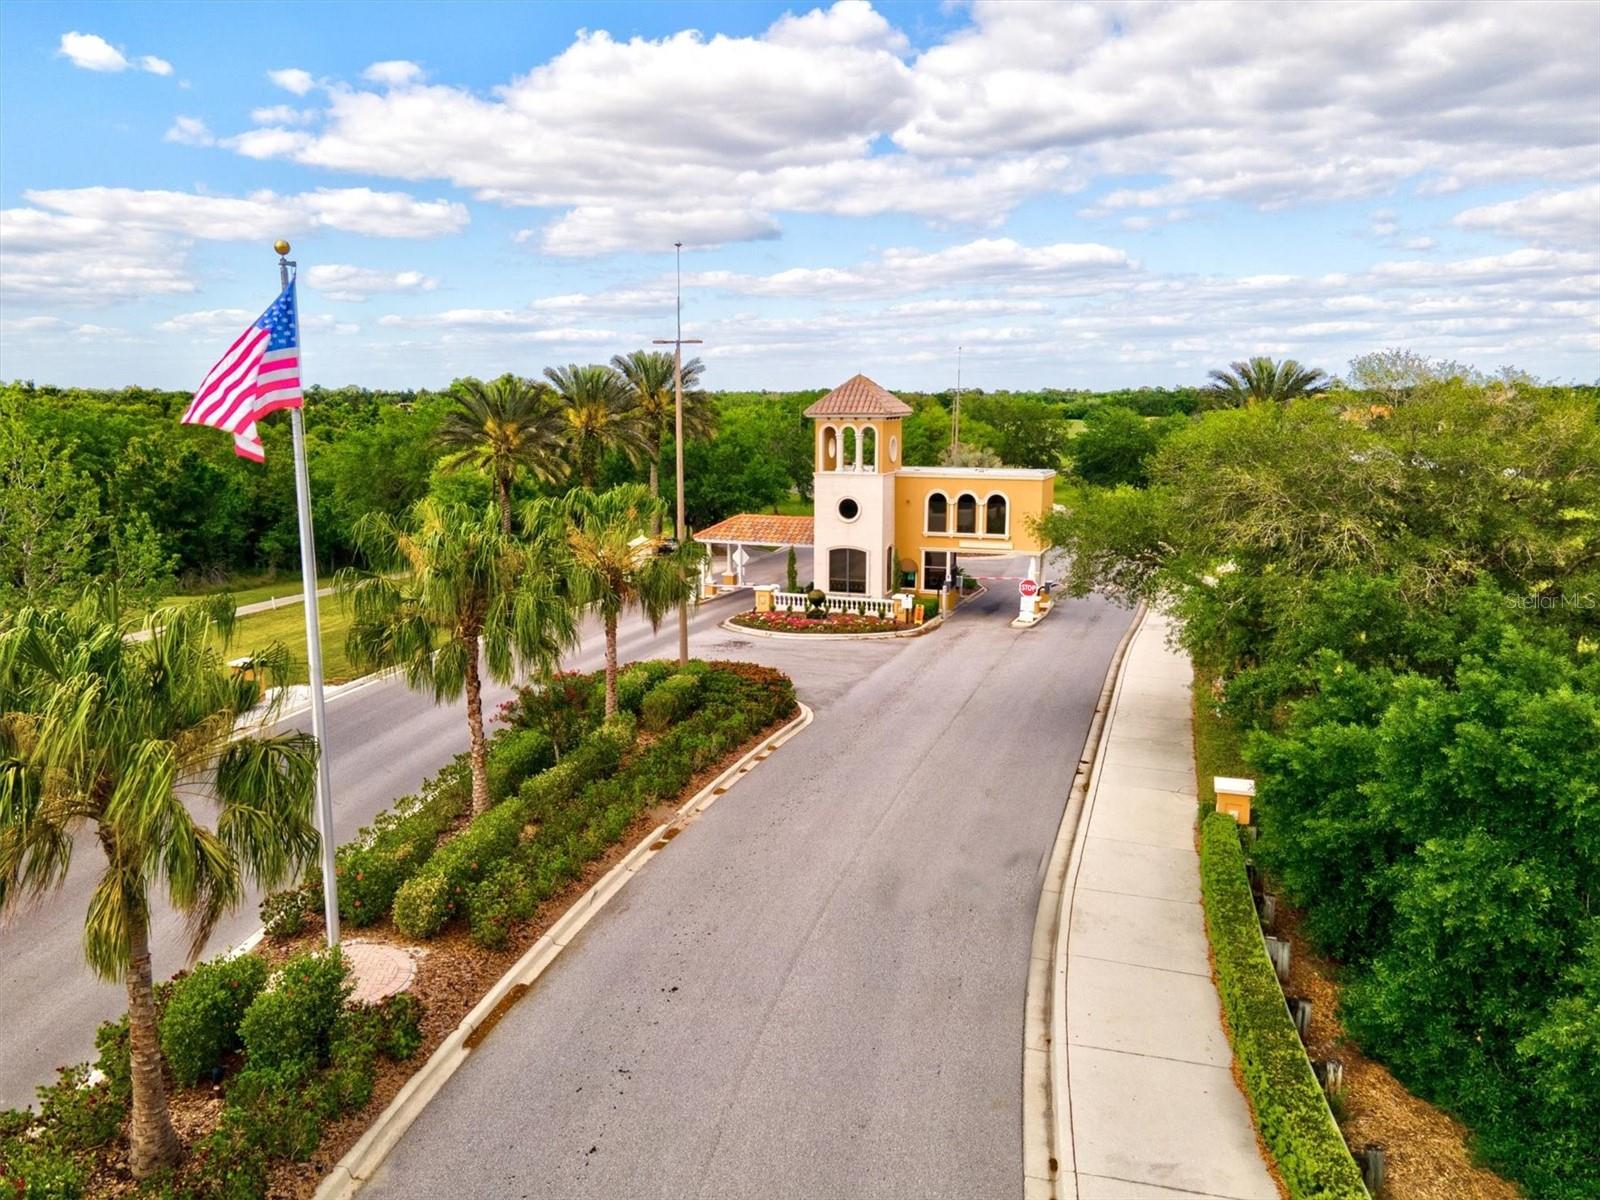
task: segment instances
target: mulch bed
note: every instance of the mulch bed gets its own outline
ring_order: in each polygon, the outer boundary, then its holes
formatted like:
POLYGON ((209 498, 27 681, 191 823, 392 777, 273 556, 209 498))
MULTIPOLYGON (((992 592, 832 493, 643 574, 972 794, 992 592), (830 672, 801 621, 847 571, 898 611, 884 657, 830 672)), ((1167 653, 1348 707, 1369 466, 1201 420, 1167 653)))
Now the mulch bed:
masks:
POLYGON ((1411 1094, 1385 1067, 1365 1057, 1345 1035, 1336 1015, 1339 991, 1337 965, 1315 953, 1300 932, 1301 914, 1279 898, 1275 934, 1291 943, 1291 967, 1286 992, 1312 1000, 1311 1022, 1305 1039, 1309 1057, 1315 1060, 1335 1058, 1343 1064, 1344 1098, 1341 1128, 1349 1145, 1358 1150, 1370 1141, 1383 1145, 1387 1154, 1383 1200, 1519 1200, 1523 1192, 1514 1184, 1473 1162, 1468 1128, 1435 1106, 1411 1094))
MULTIPOLYGON (((409 991, 422 1003, 422 1046, 411 1059, 399 1063, 380 1056, 372 1098, 365 1107, 326 1126, 317 1149, 306 1162, 275 1162, 264 1200, 309 1200, 324 1178, 496 981, 575 903, 649 832, 672 818, 680 806, 744 754, 793 719, 792 714, 777 721, 695 776, 677 799, 664 802, 641 814, 602 856, 586 865, 580 877, 543 904, 533 919, 512 928, 506 948, 494 951, 477 945, 459 924, 421 945, 400 935, 387 921, 347 933, 348 937, 400 946, 417 952, 417 971, 409 991)), ((172 1118, 182 1141, 188 1146, 210 1133, 220 1118, 223 1106, 223 1085, 171 1091, 172 1118)), ((96 1198, 136 1196, 138 1188, 126 1169, 125 1141, 118 1139, 105 1149, 85 1193, 96 1198)), ((325 927, 319 916, 308 918, 301 933, 292 939, 263 939, 254 952, 276 965, 299 953, 323 948, 325 927)))

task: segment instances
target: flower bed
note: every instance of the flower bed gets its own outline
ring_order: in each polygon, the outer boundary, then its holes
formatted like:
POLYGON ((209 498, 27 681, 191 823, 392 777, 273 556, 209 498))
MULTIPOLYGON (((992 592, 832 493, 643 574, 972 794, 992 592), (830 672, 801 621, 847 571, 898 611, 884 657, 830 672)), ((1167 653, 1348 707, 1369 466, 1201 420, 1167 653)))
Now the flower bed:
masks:
POLYGON ((823 619, 813 619, 797 613, 751 611, 732 617, 732 624, 773 632, 805 634, 852 634, 893 632, 907 627, 884 618, 834 613, 823 619))

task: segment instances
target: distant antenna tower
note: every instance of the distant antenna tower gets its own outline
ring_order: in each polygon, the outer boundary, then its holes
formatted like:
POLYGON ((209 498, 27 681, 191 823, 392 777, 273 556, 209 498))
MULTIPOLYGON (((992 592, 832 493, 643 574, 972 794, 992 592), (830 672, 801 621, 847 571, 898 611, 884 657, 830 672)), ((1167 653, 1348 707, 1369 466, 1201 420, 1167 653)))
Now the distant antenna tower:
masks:
POLYGON ((954 401, 952 409, 952 450, 958 450, 960 445, 960 414, 961 390, 962 347, 958 345, 957 377, 954 401))

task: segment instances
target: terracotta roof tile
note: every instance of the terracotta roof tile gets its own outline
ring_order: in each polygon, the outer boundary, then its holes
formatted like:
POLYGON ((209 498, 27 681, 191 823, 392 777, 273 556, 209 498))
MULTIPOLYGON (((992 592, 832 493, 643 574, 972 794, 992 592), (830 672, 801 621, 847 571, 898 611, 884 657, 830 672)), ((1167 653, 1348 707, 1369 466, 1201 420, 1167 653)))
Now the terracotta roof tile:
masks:
POLYGON ((740 514, 728 518, 706 529, 695 532, 694 539, 703 542, 733 542, 757 545, 814 545, 814 517, 765 514, 740 514))
POLYGON ((815 402, 805 410, 805 417, 854 416, 906 416, 914 412, 911 407, 894 395, 863 375, 857 374, 815 402))

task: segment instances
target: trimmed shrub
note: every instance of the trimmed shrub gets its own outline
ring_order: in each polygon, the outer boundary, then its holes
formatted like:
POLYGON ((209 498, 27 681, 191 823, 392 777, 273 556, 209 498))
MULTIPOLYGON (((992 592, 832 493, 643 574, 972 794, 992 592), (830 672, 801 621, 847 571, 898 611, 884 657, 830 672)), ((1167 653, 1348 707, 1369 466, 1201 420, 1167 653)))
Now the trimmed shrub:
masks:
POLYGON ((320 908, 320 893, 305 885, 269 894, 260 902, 259 913, 266 936, 276 939, 291 939, 300 933, 308 916, 320 908))
POLYGON ((1214 957, 1218 986, 1236 1059, 1253 1105, 1258 1129, 1270 1149, 1292 1200, 1365 1200, 1367 1195, 1358 1169, 1331 1114, 1305 1054, 1265 948, 1247 877, 1237 824, 1231 816, 1213 812, 1202 821, 1201 872, 1205 917, 1214 957))
POLYGON ((549 814, 568 804, 590 782, 614 772, 635 736, 633 717, 623 713, 595 731, 557 765, 526 781, 518 793, 482 815, 434 853, 424 870, 408 881, 396 895, 392 913, 397 927, 409 936, 429 939, 466 906, 477 885, 512 854, 529 825, 548 819, 549 814))
POLYGON ((382 815, 354 841, 338 848, 335 868, 340 879, 339 907, 342 920, 358 927, 373 924, 389 914, 398 889, 427 863, 444 832, 465 812, 470 802, 469 767, 463 754, 424 785, 421 796, 407 796, 382 815))
POLYGON ((269 973, 268 964, 252 953, 204 962, 174 981, 173 991, 160 1019, 159 1034, 163 1054, 179 1085, 191 1086, 220 1067, 225 1056, 241 1048, 239 1030, 244 1014, 266 983, 269 973))
POLYGON ((496 802, 514 793, 527 778, 549 768, 555 761, 554 745, 547 735, 536 729, 509 729, 500 731, 490 740, 487 750, 487 774, 491 800, 496 802))
POLYGON ((218 1127, 191 1151, 193 1166, 190 1174, 195 1186, 194 1191, 177 1194, 205 1197, 209 1200, 257 1200, 266 1194, 269 1168, 267 1152, 254 1136, 261 1124, 248 1113, 230 1106, 225 1109, 218 1127))
POLYGON ((322 1122, 335 1111, 310 1062, 304 1059, 280 1061, 271 1065, 253 1062, 232 1081, 227 1091, 227 1104, 219 1130, 231 1127, 231 1134, 270 1156, 305 1160, 320 1142, 322 1122))
POLYGON ((7 1200, 14 1196, 18 1200, 75 1200, 84 1195, 88 1172, 70 1154, 47 1139, 31 1140, 19 1138, 0 1141, 0 1185, 4 1186, 7 1200))
POLYGON ((640 717, 643 728, 651 732, 661 732, 693 710, 699 697, 702 680, 701 675, 684 670, 674 674, 656 685, 645 695, 640 708, 640 717))
POLYGON ((85 1086, 90 1075, 87 1063, 59 1068, 57 1083, 37 1088, 39 1103, 39 1121, 45 1132, 45 1140, 65 1151, 84 1151, 103 1145, 115 1138, 127 1111, 127 1104, 119 1102, 106 1085, 85 1086))
POLYGON ((309 1069, 328 1061, 330 1043, 345 1002, 353 988, 342 953, 337 948, 296 956, 283 965, 270 988, 257 995, 240 1022, 239 1032, 252 1071, 282 1068, 309 1069))
POLYGON ((663 660, 647 660, 629 665, 618 675, 618 707, 639 716, 645 697, 649 691, 676 671, 676 664, 663 660))
POLYGON ((391 914, 395 927, 409 936, 420 938, 432 937, 442 928, 452 914, 455 907, 450 899, 450 886, 447 880, 437 875, 425 875, 412 878, 396 893, 391 914))

